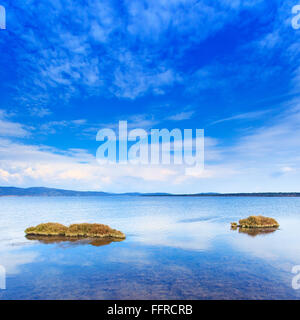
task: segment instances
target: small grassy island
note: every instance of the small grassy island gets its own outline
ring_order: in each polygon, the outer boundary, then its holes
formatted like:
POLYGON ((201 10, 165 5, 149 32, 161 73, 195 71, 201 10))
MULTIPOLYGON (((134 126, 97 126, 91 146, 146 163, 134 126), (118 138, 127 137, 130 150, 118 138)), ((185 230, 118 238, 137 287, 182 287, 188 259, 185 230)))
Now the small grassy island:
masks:
POLYGON ((98 224, 90 224, 86 223, 78 224, 73 224, 68 227, 58 223, 43 223, 45 224, 40 224, 35 227, 26 228, 25 232, 27 236, 59 236, 69 238, 101 238, 120 239, 124 239, 127 237, 123 233, 117 230, 113 229, 106 225, 98 224))
POLYGON ((256 229, 278 228, 279 224, 275 219, 267 217, 261 216, 251 216, 247 218, 239 220, 239 224, 235 223, 231 223, 231 225, 232 229, 243 228, 247 229, 258 228, 256 229))

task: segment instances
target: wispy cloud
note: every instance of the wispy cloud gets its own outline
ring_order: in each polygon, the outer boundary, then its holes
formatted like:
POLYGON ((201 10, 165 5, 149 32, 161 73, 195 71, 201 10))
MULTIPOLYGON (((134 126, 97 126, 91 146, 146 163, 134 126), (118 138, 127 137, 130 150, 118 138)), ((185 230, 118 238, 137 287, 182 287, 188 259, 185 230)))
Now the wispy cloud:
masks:
POLYGON ((272 111, 273 110, 261 110, 263 111, 258 111, 250 112, 239 114, 229 117, 217 120, 209 124, 212 125, 213 125, 225 122, 239 120, 251 120, 260 118, 268 113, 272 111))
POLYGON ((57 132, 57 130, 60 130, 66 128, 77 128, 86 124, 87 121, 84 119, 78 119, 74 120, 67 120, 53 121, 47 122, 41 125, 39 129, 39 131, 47 135, 49 134, 53 134, 57 132))
POLYGON ((167 120, 176 121, 180 121, 187 120, 191 119, 195 112, 196 111, 185 111, 187 112, 182 112, 172 115, 167 118, 167 120))
MULTIPOLYGON (((37 6, 27 1, 19 1, 10 11, 11 31, 14 38, 13 57, 16 61, 23 61, 17 67, 22 79, 17 88, 19 101, 28 106, 33 104, 37 107, 47 107, 50 102, 65 101, 83 92, 87 95, 96 94, 110 95, 125 98, 133 99, 149 93, 156 95, 164 94, 167 87, 182 81, 183 73, 177 69, 175 61, 179 62, 184 51, 190 49, 193 44, 202 42, 235 18, 241 10, 254 8, 262 1, 249 1, 231 3, 227 1, 218 1, 213 4, 207 0, 196 1, 192 0, 160 1, 123 1, 122 10, 112 1, 87 1, 74 4, 71 0, 58 0, 54 2, 46 1, 37 6), (31 52, 39 52, 33 56, 31 52)), ((1 41, 0 45, 11 45, 1 41)))
POLYGON ((31 107, 33 108, 29 108, 29 111, 31 115, 35 117, 42 118, 52 114, 52 113, 48 108, 38 107, 31 107))

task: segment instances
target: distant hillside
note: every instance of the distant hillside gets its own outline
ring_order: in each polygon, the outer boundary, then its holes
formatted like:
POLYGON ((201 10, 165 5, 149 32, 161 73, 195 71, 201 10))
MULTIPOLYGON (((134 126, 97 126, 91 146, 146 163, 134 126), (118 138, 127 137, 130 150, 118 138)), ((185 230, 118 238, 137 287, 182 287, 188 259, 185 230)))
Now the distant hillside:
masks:
POLYGON ((58 189, 50 188, 39 187, 29 188, 4 187, 0 187, 0 196, 79 196, 77 197, 84 196, 105 196, 110 195, 109 193, 101 192, 91 192, 75 191, 58 189))
MULTIPOLYGON (((110 196, 114 195, 131 196, 174 196, 176 195, 165 193, 124 193, 120 194, 92 191, 77 191, 60 189, 41 187, 24 188, 10 187, 0 187, 0 197, 3 196, 43 196, 47 197, 64 196, 82 197, 83 196, 110 196)), ((201 195, 209 195, 213 193, 203 194, 201 195)))

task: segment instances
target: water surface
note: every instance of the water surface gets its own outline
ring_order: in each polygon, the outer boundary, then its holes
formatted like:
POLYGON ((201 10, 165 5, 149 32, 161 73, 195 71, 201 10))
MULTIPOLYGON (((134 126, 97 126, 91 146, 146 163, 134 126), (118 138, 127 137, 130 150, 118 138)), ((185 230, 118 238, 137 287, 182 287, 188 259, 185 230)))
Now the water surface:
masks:
POLYGON ((296 198, 192 197, 168 197, 109 196, 101 197, 72 198, 68 197, 0 197, 0 264, 6 268, 7 276, 7 290, 0 290, 0 299, 300 299, 300 292, 292 288, 292 267, 300 264, 300 199, 296 198), (25 238, 24 231, 27 227, 48 221, 66 224, 86 222, 104 223, 127 234, 127 240, 120 242, 62 241, 58 238, 53 241, 43 241, 25 238), (278 231, 261 234, 248 234, 230 230, 230 223, 253 214, 260 214, 276 218, 281 226, 278 231))

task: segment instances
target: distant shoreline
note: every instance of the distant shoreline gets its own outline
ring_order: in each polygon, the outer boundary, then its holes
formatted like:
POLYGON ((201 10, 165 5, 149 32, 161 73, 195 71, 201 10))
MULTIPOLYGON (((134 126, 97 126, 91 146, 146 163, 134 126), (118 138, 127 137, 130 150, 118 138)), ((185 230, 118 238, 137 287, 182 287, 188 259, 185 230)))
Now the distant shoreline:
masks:
POLYGON ((143 196, 150 196, 161 197, 167 196, 188 197, 300 197, 300 193, 227 193, 229 194, 225 193, 224 194, 220 193, 221 194, 178 194, 158 195, 154 195, 140 194, 143 196))
POLYGON ((0 187, 0 197, 64 197, 90 197, 113 196, 132 196, 155 197, 300 197, 300 192, 270 192, 248 193, 209 193, 187 194, 180 194, 158 193, 112 193, 93 191, 78 191, 59 189, 40 187, 27 188, 7 187, 0 187))

